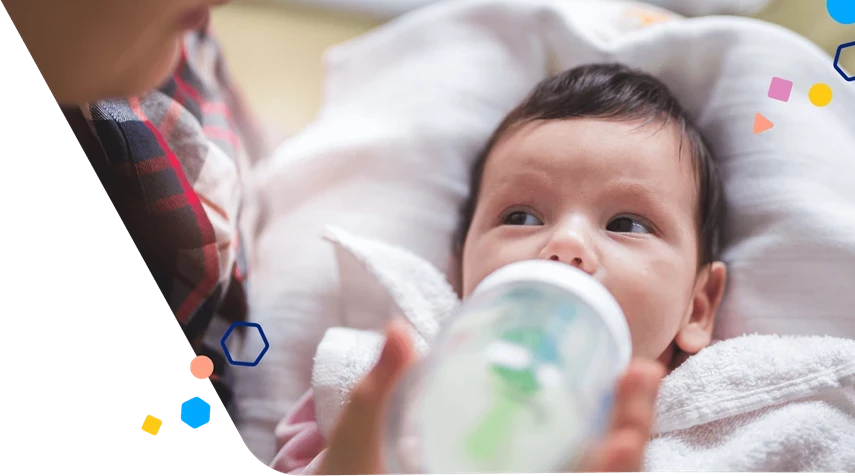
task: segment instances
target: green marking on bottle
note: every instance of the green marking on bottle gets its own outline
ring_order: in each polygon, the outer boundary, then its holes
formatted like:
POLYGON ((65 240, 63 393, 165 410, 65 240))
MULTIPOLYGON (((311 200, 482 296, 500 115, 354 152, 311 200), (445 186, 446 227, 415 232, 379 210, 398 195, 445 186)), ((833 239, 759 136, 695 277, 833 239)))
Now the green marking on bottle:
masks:
POLYGON ((494 459, 503 442, 505 442, 510 434, 513 421, 515 417, 524 406, 521 402, 506 395, 498 395, 493 407, 482 422, 469 437, 466 442, 466 451, 473 460, 482 461, 494 459))
POLYGON ((500 366, 493 366, 492 370, 496 376, 500 379, 500 394, 507 394, 510 398, 523 399, 531 396, 537 392, 540 388, 535 373, 532 368, 520 369, 512 369, 500 366))
POLYGON ((517 344, 530 350, 536 348, 539 343, 544 339, 544 331, 541 329, 531 327, 525 328, 521 327, 508 330, 501 334, 501 339, 503 340, 517 344))
POLYGON ((530 368, 520 370, 497 366, 492 366, 492 370, 497 378, 496 382, 495 403, 482 422, 470 435, 466 441, 466 451, 473 460, 482 461, 495 459, 503 443, 510 438, 515 417, 526 407, 526 400, 537 393, 540 389, 534 370, 530 368))

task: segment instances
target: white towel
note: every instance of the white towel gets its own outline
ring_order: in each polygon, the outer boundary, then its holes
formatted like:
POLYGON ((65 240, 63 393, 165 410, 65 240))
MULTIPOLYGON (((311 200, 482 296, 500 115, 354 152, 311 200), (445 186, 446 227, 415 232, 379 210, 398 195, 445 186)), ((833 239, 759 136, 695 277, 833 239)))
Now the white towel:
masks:
POLYGON ((404 249, 374 240, 358 237, 332 226, 326 228, 324 237, 335 246, 346 321, 351 327, 335 327, 327 330, 315 354, 312 380, 318 425, 323 435, 328 439, 340 411, 354 385, 377 362, 383 341, 382 330, 392 317, 399 316, 405 318, 412 326, 412 335, 418 356, 427 351, 427 344, 438 331, 441 321, 459 306, 460 301, 443 274, 427 261, 404 249), (359 307, 369 292, 380 298, 387 297, 391 300, 390 314, 380 315, 363 312, 359 307), (385 296, 378 296, 375 291, 378 287, 385 291, 385 296))
POLYGON ((652 471, 805 472, 855 472, 855 341, 828 337, 786 337, 751 335, 723 341, 706 349, 686 362, 663 380, 657 405, 656 435, 648 447, 645 468, 652 471))
MULTIPOLYGON (((855 341, 828 337, 784 337, 753 335, 722 341, 693 356, 663 380, 657 405, 656 433, 648 448, 645 469, 655 471, 855 471, 855 341)), ((341 272, 351 287, 377 284, 386 289, 411 324, 421 352, 425 351, 435 329, 460 303, 441 273, 422 259, 401 249, 334 230, 326 235, 336 245, 341 263, 349 267, 341 272), (363 268, 362 273, 350 266, 357 263, 363 268)), ((317 421, 322 432, 327 438, 352 388, 376 361, 384 338, 380 332, 335 328, 327 332, 316 354, 313 381, 317 421)), ((387 321, 389 316, 379 316, 375 324, 378 331, 387 321)))

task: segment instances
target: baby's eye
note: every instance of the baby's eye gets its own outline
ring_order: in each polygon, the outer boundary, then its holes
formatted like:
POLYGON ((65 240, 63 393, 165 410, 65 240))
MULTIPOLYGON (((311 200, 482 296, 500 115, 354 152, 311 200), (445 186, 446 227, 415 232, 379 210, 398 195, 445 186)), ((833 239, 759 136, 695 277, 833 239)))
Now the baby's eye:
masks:
POLYGON ((503 222, 504 225, 517 226, 542 226, 543 224, 539 218, 529 212, 521 211, 513 211, 504 216, 503 222))
POLYGON ((608 231, 618 233, 652 233, 648 226, 630 217, 618 217, 609 223, 606 228, 608 231))

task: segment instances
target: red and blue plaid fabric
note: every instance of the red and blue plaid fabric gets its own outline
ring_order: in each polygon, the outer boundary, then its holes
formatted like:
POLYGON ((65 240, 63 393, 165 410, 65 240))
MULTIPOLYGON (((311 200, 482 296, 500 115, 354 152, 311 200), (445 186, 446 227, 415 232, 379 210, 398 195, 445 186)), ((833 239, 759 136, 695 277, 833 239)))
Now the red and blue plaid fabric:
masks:
POLYGON ((180 61, 170 79, 159 89, 140 97, 99 102, 64 111, 92 165, 186 336, 197 353, 212 357, 215 369, 211 379, 225 405, 231 408, 232 392, 225 359, 218 345, 220 335, 208 335, 213 323, 243 320, 247 312, 245 288, 246 268, 239 215, 249 168, 260 153, 258 138, 227 75, 218 46, 206 29, 186 36, 180 61))

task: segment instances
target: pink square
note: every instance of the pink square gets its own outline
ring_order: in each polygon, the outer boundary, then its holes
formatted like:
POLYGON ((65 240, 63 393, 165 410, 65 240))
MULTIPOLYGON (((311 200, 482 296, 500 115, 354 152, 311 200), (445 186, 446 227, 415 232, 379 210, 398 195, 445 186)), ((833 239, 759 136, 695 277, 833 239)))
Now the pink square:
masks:
POLYGON ((793 82, 779 77, 773 77, 768 92, 768 97, 774 99, 779 100, 784 102, 788 102, 793 86, 793 82))

